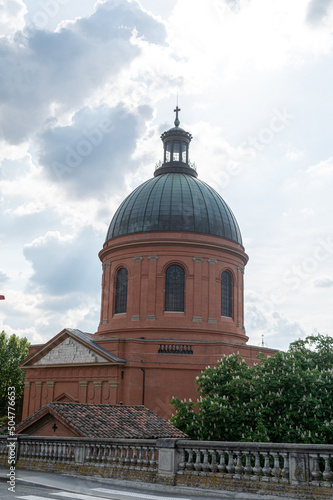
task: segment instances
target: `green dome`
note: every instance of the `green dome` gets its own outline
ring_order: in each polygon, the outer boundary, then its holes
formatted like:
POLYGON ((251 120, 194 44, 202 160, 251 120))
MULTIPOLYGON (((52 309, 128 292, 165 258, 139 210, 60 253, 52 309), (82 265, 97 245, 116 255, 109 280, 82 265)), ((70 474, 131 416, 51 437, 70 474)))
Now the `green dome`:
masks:
POLYGON ((171 231, 188 232, 213 235, 228 239, 242 245, 242 240, 240 230, 232 211, 218 193, 208 185, 198 179, 196 170, 189 160, 189 145, 192 138, 191 134, 179 127, 178 113, 180 110, 177 105, 175 127, 163 133, 161 137, 164 145, 164 160, 157 166, 153 178, 145 182, 135 189, 123 202, 115 213, 108 230, 106 241, 124 235, 160 231, 171 231))
POLYGON ((108 230, 106 241, 122 235, 158 231, 172 231, 191 232, 219 236, 236 242, 242 245, 241 233, 237 222, 231 210, 219 194, 207 184, 188 174, 172 172, 157 176, 145 182, 135 189, 123 202, 115 213, 108 230))

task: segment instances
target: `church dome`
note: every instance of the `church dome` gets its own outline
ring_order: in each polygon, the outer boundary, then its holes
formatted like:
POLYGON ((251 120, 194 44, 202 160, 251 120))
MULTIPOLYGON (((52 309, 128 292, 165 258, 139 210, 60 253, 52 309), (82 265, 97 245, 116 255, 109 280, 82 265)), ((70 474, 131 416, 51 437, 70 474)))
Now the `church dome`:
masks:
POLYGON ((219 194, 207 184, 199 180, 194 166, 188 159, 189 144, 192 138, 190 134, 179 127, 178 112, 179 110, 177 106, 176 113, 175 127, 163 133, 161 137, 164 144, 164 163, 157 166, 153 177, 136 188, 122 203, 114 215, 108 230, 106 241, 124 235, 147 232, 166 231, 190 232, 217 236, 231 240, 242 245, 241 233, 236 219, 231 210, 219 194))

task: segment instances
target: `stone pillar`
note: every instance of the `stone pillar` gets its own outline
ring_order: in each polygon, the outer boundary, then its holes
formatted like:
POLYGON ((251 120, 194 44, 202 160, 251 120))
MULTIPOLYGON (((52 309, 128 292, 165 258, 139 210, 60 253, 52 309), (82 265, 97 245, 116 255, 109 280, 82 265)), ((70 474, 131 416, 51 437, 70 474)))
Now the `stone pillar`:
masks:
POLYGON ((307 453, 297 452, 290 452, 289 457, 290 479, 290 483, 293 484, 307 483, 307 482, 311 481, 309 463, 309 456, 307 453))
POLYGON ((149 255, 148 258, 148 280, 147 303, 147 311, 146 320, 156 320, 156 285, 157 265, 158 255, 149 255))
POLYGON ((137 256, 133 258, 134 263, 133 270, 133 277, 131 282, 131 286, 129 288, 130 293, 128 295, 128 314, 132 321, 140 320, 140 309, 141 303, 140 305, 141 291, 141 277, 142 263, 143 257, 137 256))
POLYGON ((177 471, 179 463, 180 463, 181 455, 176 447, 177 439, 158 439, 156 445, 159 450, 158 467, 158 471, 157 482, 167 484, 174 485, 177 471))
POLYGON ((36 381, 35 384, 36 388, 36 392, 35 405, 34 411, 36 411, 43 405, 41 404, 42 398, 42 391, 43 381, 36 381))
POLYGON ((79 381, 79 403, 83 403, 83 404, 87 403, 87 395, 88 381, 79 381))
POLYGON ((55 382, 53 381, 48 381, 46 382, 48 390, 47 397, 48 402, 52 402, 54 398, 54 392, 55 382))
POLYGON ((27 382, 24 382, 24 400, 23 398, 24 404, 22 414, 22 420, 23 420, 30 415, 31 412, 30 411, 29 404, 30 406, 30 392, 31 382, 27 382))
POLYGON ((109 322, 111 318, 112 313, 113 295, 113 283, 111 279, 111 262, 107 262, 103 267, 102 286, 101 311, 100 323, 105 324, 109 322))
POLYGON ((217 323, 217 317, 221 317, 220 309, 217 303, 217 297, 221 296, 216 291, 216 268, 217 260, 213 259, 208 259, 208 266, 209 264, 208 273, 209 278, 208 289, 208 323, 217 323))
POLYGON ((194 282, 193 305, 193 316, 192 320, 195 322, 202 322, 202 269, 203 257, 193 257, 194 265, 194 282))
POLYGON ((96 404, 101 404, 102 402, 102 390, 103 382, 101 381, 95 381, 93 382, 96 389, 95 393, 94 402, 96 404))

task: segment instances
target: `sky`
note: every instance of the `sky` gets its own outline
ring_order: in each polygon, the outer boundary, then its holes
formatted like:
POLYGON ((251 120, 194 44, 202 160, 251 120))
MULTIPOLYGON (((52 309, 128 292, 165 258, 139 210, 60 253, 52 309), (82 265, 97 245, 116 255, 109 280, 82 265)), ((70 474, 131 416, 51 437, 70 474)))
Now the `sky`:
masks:
POLYGON ((197 166, 199 177, 217 190, 232 209, 241 228, 245 250, 250 258, 245 271, 245 325, 250 344, 287 350, 291 341, 316 333, 333 335, 332 313, 333 299, 333 153, 332 149, 333 81, 333 0, 172 0, 0 0, 0 291, 7 299, 0 302, 0 330, 26 337, 33 343, 44 343, 66 327, 94 333, 98 328, 102 269, 97 253, 102 249, 110 221, 121 201, 137 186, 152 176, 156 163, 163 158, 160 134, 173 126, 174 110, 178 96, 181 126, 193 135, 189 156, 197 166))

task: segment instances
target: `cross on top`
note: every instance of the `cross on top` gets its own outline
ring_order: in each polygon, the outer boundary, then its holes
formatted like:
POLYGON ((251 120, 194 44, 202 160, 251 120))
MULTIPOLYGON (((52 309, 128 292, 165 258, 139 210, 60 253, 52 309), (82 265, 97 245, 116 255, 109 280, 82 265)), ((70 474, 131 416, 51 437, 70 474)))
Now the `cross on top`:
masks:
POLYGON ((178 117, 179 110, 180 112, 181 110, 178 106, 178 104, 174 110, 175 113, 176 111, 176 118, 174 122, 175 126, 178 127, 180 123, 180 121, 178 117))

